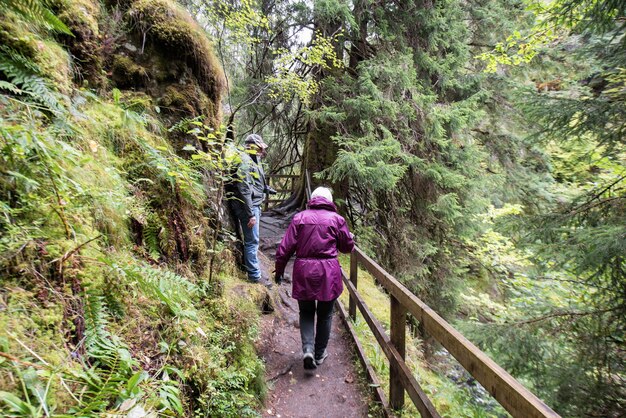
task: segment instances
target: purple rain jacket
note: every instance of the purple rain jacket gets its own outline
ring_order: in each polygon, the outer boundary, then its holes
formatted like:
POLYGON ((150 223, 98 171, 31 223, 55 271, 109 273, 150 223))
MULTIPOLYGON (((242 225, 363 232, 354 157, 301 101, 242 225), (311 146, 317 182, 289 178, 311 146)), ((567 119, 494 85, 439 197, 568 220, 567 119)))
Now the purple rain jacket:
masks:
POLYGON ((308 209, 295 215, 286 233, 277 249, 275 266, 276 274, 283 274, 288 260, 295 252, 296 258, 293 270, 292 291, 292 297, 298 300, 309 301, 330 301, 338 297, 343 290, 340 265, 337 259, 338 251, 345 253, 351 252, 354 247, 354 242, 351 236, 344 218, 337 213, 336 205, 322 197, 315 197, 308 202, 308 209))

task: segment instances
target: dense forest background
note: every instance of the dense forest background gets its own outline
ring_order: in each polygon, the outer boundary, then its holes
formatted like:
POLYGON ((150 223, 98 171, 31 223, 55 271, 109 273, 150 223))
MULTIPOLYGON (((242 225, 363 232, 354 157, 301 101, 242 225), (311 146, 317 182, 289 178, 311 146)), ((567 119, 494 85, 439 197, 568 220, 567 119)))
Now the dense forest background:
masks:
POLYGON ((199 16, 223 13, 225 25, 208 28, 228 46, 220 49, 224 67, 231 69, 231 96, 239 132, 257 131, 273 142, 269 162, 274 172, 299 174, 308 169, 319 184, 331 184, 365 249, 437 311, 456 323, 466 334, 564 416, 618 416, 624 408, 624 329, 626 284, 625 161, 625 3, 617 1, 484 1, 417 1, 380 3, 367 1, 264 2, 250 7, 247 38, 240 35, 240 16, 213 7, 214 3, 189 2, 199 16))
MULTIPOLYGON (((37 416, 44 411, 84 414, 138 408, 182 416, 252 415, 262 392, 262 366, 250 347, 255 335, 255 294, 233 302, 238 286, 221 192, 229 161, 228 144, 250 132, 260 133, 270 145, 269 171, 276 174, 313 174, 314 183, 331 185, 341 210, 355 230, 359 245, 562 416, 620 416, 626 408, 625 333, 626 313, 626 3, 618 0, 531 0, 295 1, 119 0, 0 0, 0 150, 0 266, 2 277, 0 323, 7 332, 0 340, 1 409, 16 416, 37 416), (23 335, 37 343, 25 355, 23 335), (231 314, 219 308, 226 300, 234 305, 231 314)), ((298 190, 282 210, 301 208, 305 190, 298 190)), ((489 416, 489 411, 468 407, 464 416, 489 416)))

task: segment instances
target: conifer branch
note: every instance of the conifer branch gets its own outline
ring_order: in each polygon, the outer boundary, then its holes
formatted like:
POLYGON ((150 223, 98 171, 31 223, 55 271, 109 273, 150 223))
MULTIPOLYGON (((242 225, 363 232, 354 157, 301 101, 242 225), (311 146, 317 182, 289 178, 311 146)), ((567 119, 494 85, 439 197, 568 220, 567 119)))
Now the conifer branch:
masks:
POLYGON ((583 312, 570 311, 568 312, 559 311, 555 312, 539 317, 521 321, 513 322, 507 322, 504 324, 509 325, 518 326, 531 324, 555 318, 564 317, 568 317, 572 318, 577 317, 581 317, 593 315, 597 315, 605 313, 617 311, 623 309, 623 307, 619 306, 610 308, 598 310, 583 312))

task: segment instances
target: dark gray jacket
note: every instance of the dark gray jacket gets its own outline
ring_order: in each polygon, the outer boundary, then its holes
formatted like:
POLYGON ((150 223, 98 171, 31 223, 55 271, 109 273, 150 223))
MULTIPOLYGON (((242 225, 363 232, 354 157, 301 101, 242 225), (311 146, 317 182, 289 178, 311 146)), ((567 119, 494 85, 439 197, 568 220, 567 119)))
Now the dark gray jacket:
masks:
POLYGON ((250 155, 244 151, 240 151, 238 160, 231 172, 231 180, 227 186, 227 196, 237 215, 240 216, 244 214, 249 218, 253 217, 253 207, 261 205, 265 199, 266 185, 265 175, 261 164, 256 161, 257 157, 250 155))

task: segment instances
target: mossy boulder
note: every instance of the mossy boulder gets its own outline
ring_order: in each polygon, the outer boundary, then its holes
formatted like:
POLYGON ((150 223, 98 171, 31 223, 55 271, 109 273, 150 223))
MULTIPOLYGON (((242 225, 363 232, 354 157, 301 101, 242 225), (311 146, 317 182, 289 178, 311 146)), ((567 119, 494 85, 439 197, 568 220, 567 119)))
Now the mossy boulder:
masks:
POLYGON ((111 71, 112 79, 117 87, 123 89, 130 89, 146 87, 150 77, 148 70, 144 67, 138 64, 129 57, 121 54, 114 55, 111 71))
POLYGON ((202 115, 205 112, 210 113, 214 112, 214 105, 208 97, 202 92, 197 84, 192 82, 190 83, 167 86, 163 94, 158 101, 159 106, 166 112, 176 115, 186 114, 194 117, 202 115))
POLYGON ((184 117, 202 117, 205 123, 215 128, 219 126, 221 118, 220 104, 225 84, 225 78, 210 41, 205 32, 183 8, 171 0, 138 0, 110 1, 106 7, 96 0, 58 0, 59 15, 74 33, 75 38, 65 40, 72 54, 79 78, 85 79, 93 86, 106 89, 113 87, 124 90, 145 92, 164 107, 162 118, 169 127, 184 117))
POLYGON ((26 57, 33 59, 37 56, 38 48, 38 43, 42 41, 37 35, 24 28, 25 25, 17 23, 7 16, 0 18, 0 45, 4 46, 20 53, 26 57))
POLYGON ((72 32, 73 36, 64 35, 62 40, 69 50, 73 59, 76 79, 80 81, 86 80, 91 87, 102 87, 106 85, 106 80, 103 70, 103 65, 105 52, 103 49, 106 44, 101 34, 100 23, 103 18, 102 4, 97 0, 57 0, 55 5, 57 9, 58 16, 72 32))
POLYGON ((0 45, 9 50, 17 53, 29 60, 39 69, 39 73, 50 81, 61 93, 68 94, 71 90, 71 73, 68 53, 54 41, 46 39, 35 32, 25 23, 17 21, 14 16, 6 15, 0 18, 0 45))
POLYGON ((171 0, 138 0, 133 2, 128 12, 131 20, 136 26, 139 32, 157 49, 166 55, 177 60, 183 59, 192 71, 203 91, 210 97, 219 100, 225 84, 221 69, 210 42, 205 33, 187 12, 171 0))

